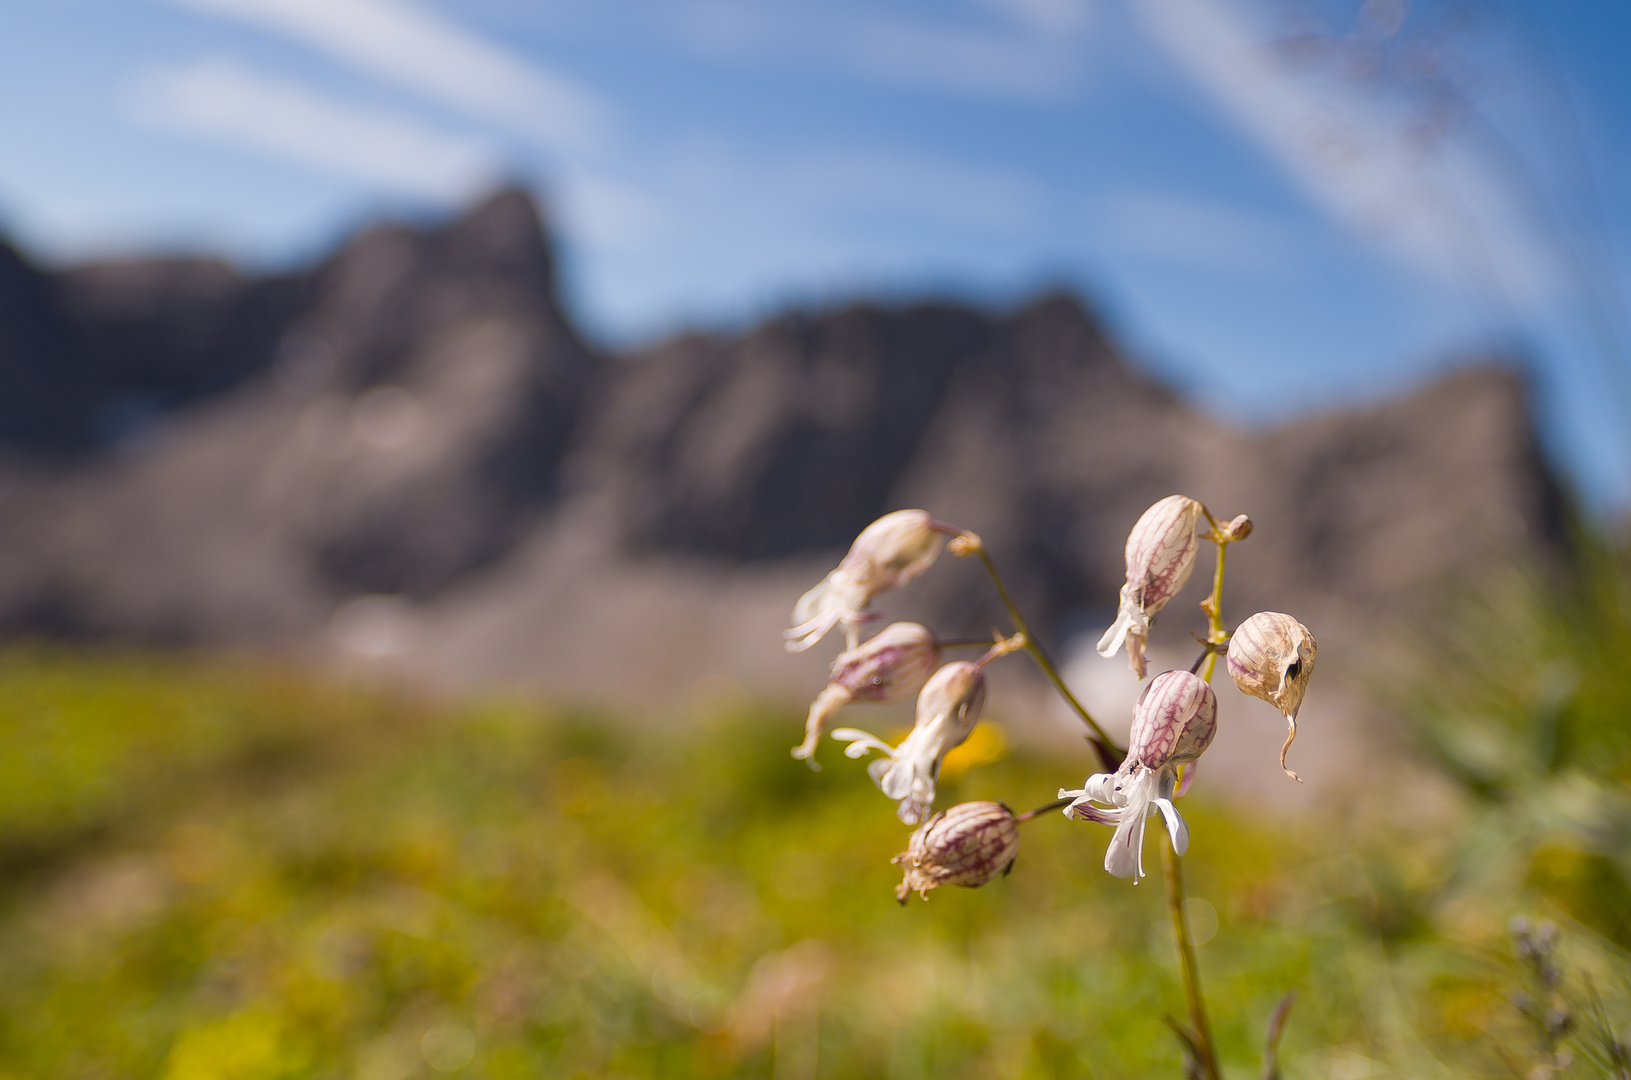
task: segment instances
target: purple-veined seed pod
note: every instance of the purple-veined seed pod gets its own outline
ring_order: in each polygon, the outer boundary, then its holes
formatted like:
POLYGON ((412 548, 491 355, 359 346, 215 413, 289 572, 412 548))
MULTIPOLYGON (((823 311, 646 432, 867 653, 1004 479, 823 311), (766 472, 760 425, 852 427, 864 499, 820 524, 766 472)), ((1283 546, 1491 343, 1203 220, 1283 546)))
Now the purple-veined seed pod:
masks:
POLYGON ((1098 643, 1099 654, 1109 657, 1125 644, 1132 669, 1141 680, 1146 673, 1145 646, 1153 617, 1183 588, 1193 571, 1199 545, 1195 529, 1205 510, 1197 500, 1174 494, 1155 503, 1138 519, 1128 537, 1125 551, 1126 579, 1121 591, 1117 618, 1098 643))
POLYGON ((892 624, 856 648, 840 655, 832 665, 830 682, 845 687, 857 702, 889 703, 902 700, 920 691, 939 664, 940 648, 936 635, 922 624, 908 622, 892 624))
POLYGON ((904 584, 930 568, 937 559, 949 535, 955 535, 958 531, 935 521, 928 512, 921 510, 901 510, 882 516, 861 532, 839 567, 851 570, 867 589, 869 597, 904 584))
POLYGON ((981 801, 959 804, 933 816, 912 834, 907 851, 895 857, 892 862, 905 867, 905 878, 896 890, 896 897, 903 906, 914 889, 926 899, 928 891, 943 885, 978 887, 1009 871, 1016 857, 1019 839, 1017 821, 1009 808, 998 801, 981 801))
POLYGON ((1128 762, 1158 771, 1197 760, 1210 744, 1216 732, 1217 698, 1210 685, 1200 677, 1187 671, 1173 670, 1157 675, 1144 690, 1137 705, 1129 737, 1128 762))
POLYGON ((1297 715, 1311 678, 1318 645, 1309 629, 1289 614, 1261 611, 1237 626, 1228 646, 1227 664, 1231 678, 1243 693, 1265 700, 1280 710, 1287 720, 1289 728, 1280 756, 1281 769, 1294 779, 1301 779, 1285 765, 1287 753, 1296 736, 1297 715))
POLYGON ((938 640, 932 631, 917 623, 903 622, 892 624, 854 649, 842 653, 833 663, 829 683, 812 704, 808 715, 804 742, 792 751, 794 757, 807 760, 813 768, 819 768, 812 756, 832 716, 850 702, 887 703, 902 700, 919 691, 939 663, 940 650, 938 640))
POLYGON ((784 632, 788 651, 802 651, 814 644, 841 621, 851 630, 850 648, 855 648, 854 627, 870 619, 865 609, 878 594, 906 583, 933 566, 949 536, 957 535, 958 529, 938 522, 924 510, 900 510, 877 519, 861 532, 837 568, 799 598, 792 615, 793 626, 784 632))

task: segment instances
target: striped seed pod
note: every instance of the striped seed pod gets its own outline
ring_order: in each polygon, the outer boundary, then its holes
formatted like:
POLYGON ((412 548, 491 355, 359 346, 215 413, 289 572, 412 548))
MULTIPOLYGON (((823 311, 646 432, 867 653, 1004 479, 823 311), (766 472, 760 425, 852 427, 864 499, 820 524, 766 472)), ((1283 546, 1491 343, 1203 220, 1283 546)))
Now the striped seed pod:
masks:
POLYGON ((960 804, 933 816, 911 835, 908 850, 891 861, 905 867, 905 879, 896 890, 897 900, 904 905, 914 889, 926 899, 928 890, 950 884, 975 888, 1010 870, 1016 856, 1018 844, 1017 820, 1007 806, 995 801, 979 801, 960 804))

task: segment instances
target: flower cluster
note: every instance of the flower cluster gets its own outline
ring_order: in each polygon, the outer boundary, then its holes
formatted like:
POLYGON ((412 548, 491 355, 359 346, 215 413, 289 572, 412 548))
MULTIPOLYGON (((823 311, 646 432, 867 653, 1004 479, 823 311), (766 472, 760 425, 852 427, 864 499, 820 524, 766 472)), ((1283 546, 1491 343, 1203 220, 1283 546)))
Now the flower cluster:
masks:
POLYGON ((1134 524, 1125 547, 1126 575, 1115 620, 1097 645, 1105 657, 1125 648, 1134 676, 1146 678, 1148 641, 1158 615, 1189 583, 1203 542, 1216 545, 1218 560, 1211 593, 1200 603, 1210 622, 1200 657, 1190 670, 1163 671, 1149 680, 1134 710, 1127 749, 1122 753, 1069 690, 1015 607, 978 535, 938 521, 924 510, 896 510, 864 529, 837 567, 798 600, 786 638, 789 651, 809 649, 837 626, 844 626, 847 647, 832 663, 828 684, 810 705, 804 740, 792 754, 811 763, 824 734, 847 744, 845 755, 854 759, 876 752, 867 772, 906 824, 918 826, 897 862, 907 868, 898 898, 947 884, 977 886, 1008 870, 1018 847, 1018 826, 1041 811, 1016 816, 1000 803, 974 801, 933 814, 937 782, 945 756, 967 739, 980 720, 987 694, 985 666, 1008 653, 1026 650, 1090 729, 1104 766, 1077 789, 1060 791, 1057 804, 1069 818, 1114 826, 1104 863, 1108 873, 1136 881, 1144 876, 1143 845, 1148 817, 1160 814, 1176 855, 1188 850, 1189 828, 1175 805, 1193 781, 1196 764, 1216 735, 1218 702, 1210 680, 1220 655, 1237 689, 1277 707, 1290 725, 1279 764, 1295 780, 1285 762, 1318 650, 1312 633, 1289 614, 1261 611, 1228 632, 1221 618, 1224 549, 1251 536, 1253 524, 1245 514, 1221 522, 1197 499, 1174 494, 1155 503, 1134 524), (920 623, 895 622, 863 642, 860 628, 884 616, 870 609, 874 599, 930 570, 943 549, 983 561, 1013 621, 1013 634, 995 636, 979 659, 941 662, 945 649, 979 642, 942 640, 920 623), (835 714, 849 704, 901 702, 916 694, 915 726, 897 746, 855 727, 829 728, 835 714))
MULTIPOLYGON (((1229 632, 1221 615, 1226 550, 1253 534, 1253 521, 1243 514, 1222 522, 1197 499, 1175 494, 1155 503, 1135 522, 1125 545, 1126 575, 1114 621, 1097 645, 1107 658, 1124 648, 1136 679, 1147 676, 1147 648, 1157 615, 1189 584, 1203 542, 1217 547, 1212 589, 1199 605, 1209 621, 1200 656, 1189 670, 1162 671, 1148 681, 1133 711, 1127 747, 1123 752, 1076 698, 1031 632, 978 535, 938 521, 923 509, 888 513, 861 532, 839 565, 797 601, 786 637, 789 651, 803 651, 842 624, 847 648, 833 661, 827 685, 810 705, 803 742, 792 753, 811 764, 824 734, 848 744, 844 754, 852 759, 878 752, 866 770, 906 824, 917 826, 895 863, 905 870, 895 895, 901 903, 946 884, 975 888, 1009 872, 1017 855, 1020 825, 1053 808, 1070 818, 1113 826, 1103 865, 1115 877, 1141 880, 1147 820, 1159 814, 1172 846, 1163 856, 1191 1026, 1168 1019, 1188 1055, 1187 1076, 1222 1080, 1187 927, 1179 859, 1189 849, 1189 828, 1174 802, 1186 793, 1218 727, 1218 698, 1210 682, 1220 655, 1236 688, 1279 709, 1289 726, 1279 765, 1294 780, 1286 761, 1318 649, 1309 628, 1283 612, 1258 612, 1229 632), (933 812, 942 764, 978 725, 987 697, 986 665, 1019 649, 1026 651, 1085 725, 1103 768, 1050 804, 1016 816, 1003 802, 974 801, 933 812), (929 571, 942 551, 982 561, 1012 622, 1012 634, 997 633, 980 658, 941 663, 944 650, 986 642, 945 640, 918 623, 893 623, 863 643, 860 628, 883 617, 870 608, 874 598, 929 571), (828 728, 834 714, 849 704, 899 702, 916 693, 915 726, 896 746, 858 727, 828 728)), ((1274 1055, 1291 994, 1271 1020, 1265 1075, 1278 1075, 1274 1055)))

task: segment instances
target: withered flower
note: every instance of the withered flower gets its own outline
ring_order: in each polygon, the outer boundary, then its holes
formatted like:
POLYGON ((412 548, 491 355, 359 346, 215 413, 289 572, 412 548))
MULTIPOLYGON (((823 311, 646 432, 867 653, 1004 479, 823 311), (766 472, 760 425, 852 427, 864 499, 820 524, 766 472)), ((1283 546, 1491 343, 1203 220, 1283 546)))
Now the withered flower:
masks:
POLYGON ((1010 871, 1019 843, 1017 821, 1008 807, 996 801, 977 801, 956 805, 930 818, 911 835, 908 850, 891 861, 906 868, 904 880, 896 889, 897 900, 904 905, 914 889, 926 899, 928 890, 947 884, 974 888, 1010 871))
POLYGON ((784 632, 787 651, 798 652, 811 647, 842 621, 849 634, 848 648, 853 649, 858 645, 856 627, 876 617, 865 610, 876 595, 906 583, 928 569, 935 562, 948 536, 959 534, 956 528, 936 521, 924 510, 900 510, 879 518, 861 532, 838 567, 799 599, 792 614, 793 626, 784 632))
POLYGON ((1261 612, 1250 617, 1235 630, 1228 647, 1227 664, 1231 678, 1242 692, 1269 702, 1281 711, 1288 721, 1289 731, 1280 754, 1280 765, 1289 777, 1300 780, 1286 765, 1287 753, 1296 736, 1296 718, 1311 677, 1318 645, 1309 629, 1290 615, 1274 612, 1261 612))
POLYGON ((887 703, 902 700, 919 691, 939 663, 939 642, 931 631, 917 623, 903 622, 892 624, 857 647, 840 654, 832 664, 829 683, 810 706, 804 742, 792 751, 794 757, 808 761, 812 768, 819 768, 812 755, 833 713, 850 702, 887 703))
POLYGON ((1187 825, 1170 800, 1183 794, 1192 778, 1194 763, 1208 747, 1216 731, 1217 698, 1206 681, 1188 671, 1167 671, 1153 678, 1137 702, 1127 756, 1117 772, 1091 775, 1080 791, 1059 791, 1059 798, 1074 797, 1075 801, 1064 811, 1068 817, 1117 825, 1105 858, 1105 870, 1118 877, 1143 878, 1142 853, 1146 816, 1158 810, 1165 820, 1175 851, 1181 855, 1188 849, 1187 825), (1177 768, 1189 763, 1182 789, 1177 787, 1177 768), (1094 806, 1094 802, 1106 804, 1109 810, 1094 806))
POLYGON ((1131 668, 1141 680, 1146 673, 1145 648, 1153 617, 1187 582, 1193 570, 1198 546, 1196 527, 1204 511, 1200 502, 1182 495, 1172 495, 1154 504, 1138 519, 1128 537, 1125 550, 1126 581, 1121 590, 1118 616, 1097 645, 1100 655, 1110 658, 1125 643, 1131 668))
POLYGON ((856 759, 876 749, 884 756, 870 763, 867 770, 884 794, 899 801, 898 816, 907 824, 918 824, 933 804, 937 778, 945 755, 965 741, 978 722, 986 699, 986 680, 982 669, 990 661, 1024 646, 1024 638, 1019 635, 997 642, 977 662, 959 661, 944 665, 929 679, 918 696, 915 725, 899 746, 891 747, 876 736, 852 727, 833 730, 833 738, 850 742, 845 755, 856 759))

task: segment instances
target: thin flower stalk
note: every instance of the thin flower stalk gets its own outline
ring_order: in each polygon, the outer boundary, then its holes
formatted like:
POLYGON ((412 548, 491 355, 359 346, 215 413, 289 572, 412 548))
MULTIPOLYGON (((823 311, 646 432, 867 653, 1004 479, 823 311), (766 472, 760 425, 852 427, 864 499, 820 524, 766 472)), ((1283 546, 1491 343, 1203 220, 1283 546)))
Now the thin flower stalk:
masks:
POLYGON ((965 530, 950 542, 948 548, 954 556, 965 557, 975 554, 979 557, 1009 615, 1017 634, 1023 636, 1026 650, 1065 702, 1091 731, 1089 738, 1105 769, 1112 771, 1119 766, 1123 753, 1116 743, 1070 690, 1045 650, 1039 643, 1010 594, 1000 574, 978 535, 965 530))
POLYGON ((1184 889, 1180 857, 1170 844, 1161 844, 1168 907, 1172 918, 1180 959, 1183 986, 1200 1070, 1205 1080, 1223 1080, 1200 982, 1194 947, 1184 909, 1184 889))

